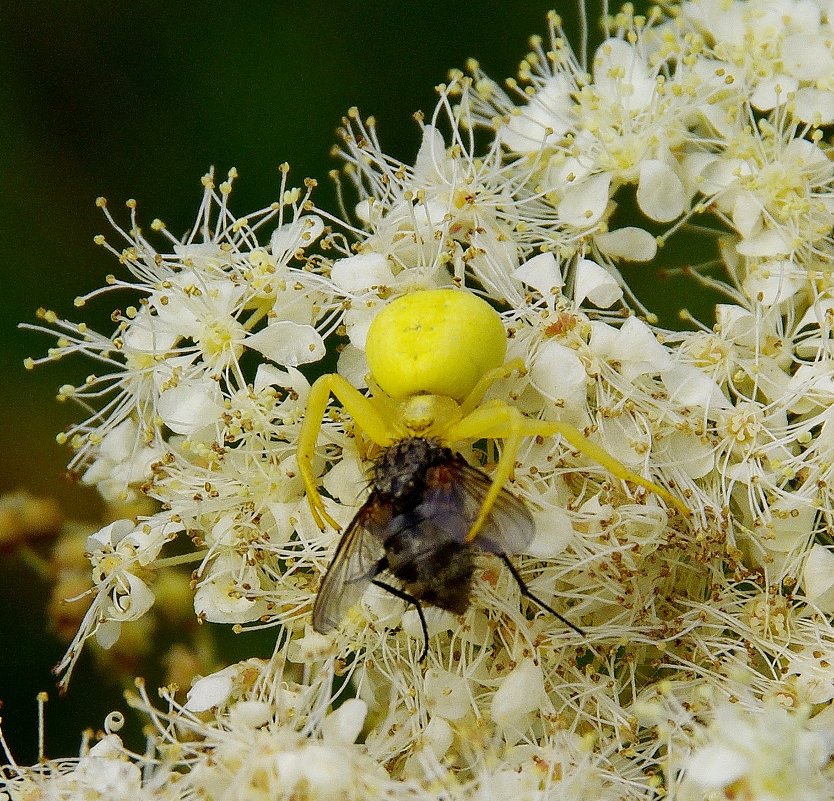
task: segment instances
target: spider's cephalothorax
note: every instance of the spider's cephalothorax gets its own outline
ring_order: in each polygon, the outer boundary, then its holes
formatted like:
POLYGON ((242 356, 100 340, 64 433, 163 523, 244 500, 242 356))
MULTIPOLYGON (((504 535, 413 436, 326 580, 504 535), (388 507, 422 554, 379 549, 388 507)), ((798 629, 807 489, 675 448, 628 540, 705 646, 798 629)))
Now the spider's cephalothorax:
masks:
POLYGON ((371 396, 365 396, 338 374, 323 375, 312 386, 299 439, 298 461, 313 516, 319 526, 340 527, 327 512, 318 490, 312 464, 320 428, 331 394, 339 400, 361 434, 383 450, 373 465, 371 494, 343 535, 317 597, 313 615, 314 628, 323 633, 335 627, 371 581, 415 605, 426 633, 421 601, 460 613, 468 604, 475 550, 496 553, 505 563, 524 593, 561 618, 555 611, 531 594, 507 556, 525 550, 534 536, 533 519, 526 505, 506 489, 523 438, 559 436, 621 479, 644 486, 688 516, 685 505, 664 488, 630 470, 568 423, 528 418, 512 405, 500 399, 483 400, 488 388, 498 380, 526 370, 520 358, 505 363, 506 335, 500 315, 486 302, 466 290, 438 289, 413 292, 389 303, 370 324, 366 345, 371 396), (483 439, 502 439, 501 457, 490 475, 470 465, 452 449, 458 444, 483 439), (462 584, 459 591, 440 587, 456 580, 462 584), (382 580, 379 575, 391 575, 399 587, 382 580))

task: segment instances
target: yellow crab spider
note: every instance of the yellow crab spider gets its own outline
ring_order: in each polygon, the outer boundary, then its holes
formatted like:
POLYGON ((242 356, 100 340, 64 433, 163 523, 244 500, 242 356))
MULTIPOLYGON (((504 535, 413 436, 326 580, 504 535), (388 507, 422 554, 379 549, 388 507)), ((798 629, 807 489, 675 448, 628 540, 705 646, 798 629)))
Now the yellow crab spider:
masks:
POLYGON ((689 509, 669 491, 629 469, 570 425, 563 422, 529 418, 502 399, 483 400, 488 389, 495 381, 526 370, 522 359, 506 361, 506 334, 500 316, 488 303, 466 290, 438 289, 412 292, 392 301, 375 317, 369 329, 366 346, 371 396, 365 396, 338 374, 321 375, 312 385, 298 442, 298 463, 314 521, 323 530, 326 523, 338 531, 340 526, 327 512, 316 485, 312 462, 321 426, 331 394, 338 400, 361 432, 382 449, 415 437, 455 448, 455 444, 483 439, 502 439, 501 456, 489 477, 492 481, 462 542, 472 543, 479 535, 510 478, 522 439, 532 436, 549 437, 557 435, 618 478, 645 487, 688 516, 689 509))

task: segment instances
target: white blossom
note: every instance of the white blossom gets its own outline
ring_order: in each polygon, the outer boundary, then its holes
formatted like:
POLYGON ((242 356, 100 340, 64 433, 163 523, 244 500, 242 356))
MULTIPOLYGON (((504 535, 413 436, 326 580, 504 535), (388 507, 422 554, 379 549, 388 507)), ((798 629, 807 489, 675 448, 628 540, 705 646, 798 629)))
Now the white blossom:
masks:
POLYGON ((706 734, 706 743, 696 750, 686 763, 682 798, 700 798, 711 792, 721 792, 725 797, 739 793, 754 799, 822 799, 828 797, 832 789, 832 781, 825 768, 834 750, 834 739, 828 734, 811 730, 806 724, 806 715, 793 713, 772 705, 754 713, 742 711, 728 704, 717 709, 715 718, 706 734))
MULTIPOLYGON (((98 372, 59 390, 59 399, 80 401, 86 418, 58 438, 75 449, 69 466, 113 505, 145 499, 155 507, 134 520, 129 509, 86 539, 89 608, 61 666, 64 686, 88 637, 108 649, 124 642, 130 625, 165 610, 164 578, 184 563, 191 571, 183 597, 194 621, 243 628, 276 627, 271 659, 206 665, 182 701, 172 687, 162 691, 164 710, 151 704, 142 685, 130 701, 153 725, 145 755, 131 754, 112 733, 76 760, 7 769, 0 781, 7 797, 434 799, 826 799, 832 798, 834 614, 834 152, 824 127, 834 119, 834 4, 826 0, 687 0, 639 16, 630 5, 603 19, 603 43, 588 56, 572 51, 556 14, 548 15, 548 36, 534 37, 516 78, 500 85, 472 61, 466 73, 453 69, 430 116, 418 115, 413 159, 387 155, 375 120, 350 109, 339 132, 347 216, 313 206, 311 182, 292 190, 285 170, 277 202, 241 218, 228 209, 234 170, 218 187, 209 173, 194 228, 179 240, 154 221, 155 246, 140 229, 133 200, 127 231, 102 207, 123 243, 109 247, 123 270, 77 304, 120 290, 132 295, 107 336, 42 309, 38 329, 58 337, 42 362, 78 353, 96 361, 98 372), (507 446, 519 445, 505 489, 530 508, 536 535, 509 563, 472 545, 477 565, 465 613, 453 613, 371 584, 335 630, 322 635, 310 626, 315 593, 344 535, 315 525, 299 469, 298 436, 321 360, 392 416, 397 402, 381 397, 364 352, 370 325, 387 303, 410 292, 441 287, 479 294, 501 314, 512 369, 491 383, 477 413, 507 406, 559 433, 534 437, 513 418, 508 437, 447 444, 488 474, 507 446), (681 331, 662 326, 651 306, 685 279, 688 293, 719 293, 710 320, 681 309, 681 331), (681 511, 632 481, 634 471, 672 494, 681 511)), ((378 447, 337 400, 325 410, 311 465, 328 515, 346 530, 366 498, 378 447)), ((347 536, 366 537, 361 516, 347 536)))

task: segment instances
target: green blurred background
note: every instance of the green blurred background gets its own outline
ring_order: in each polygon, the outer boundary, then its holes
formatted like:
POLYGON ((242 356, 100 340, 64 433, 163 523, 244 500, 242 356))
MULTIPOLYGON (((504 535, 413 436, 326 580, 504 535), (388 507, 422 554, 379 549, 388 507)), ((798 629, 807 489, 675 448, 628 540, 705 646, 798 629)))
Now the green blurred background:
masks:
MULTIPOLYGON (((69 514, 95 520, 99 505, 94 495, 62 480, 67 453, 54 443, 54 434, 79 413, 54 401, 55 387, 90 373, 90 366, 77 362, 23 371, 23 357, 43 353, 50 339, 15 329, 19 321, 31 321, 39 305, 76 319, 73 297, 98 286, 116 265, 91 239, 107 227, 93 200, 106 195, 115 214, 125 220, 124 199, 136 198, 145 224, 158 215, 177 234, 192 221, 202 191, 198 180, 212 164, 222 176, 231 165, 240 169, 232 204, 239 213, 263 206, 277 195, 279 162, 288 161, 297 180, 309 175, 320 179, 319 203, 336 210, 325 173, 337 164, 328 155, 340 117, 351 104, 376 117, 387 152, 409 161, 420 142, 411 113, 434 107, 434 86, 472 55, 497 79, 513 74, 532 33, 544 33, 548 3, 513 0, 479 2, 346 3, 226 2, 10 2, 0 6, 0 266, 6 286, 2 308, 2 354, 4 421, 0 433, 8 464, 0 476, 3 492, 23 487, 59 499, 69 514)), ((25 764, 35 760, 35 692, 54 689, 49 671, 63 648, 47 636, 41 604, 46 590, 17 559, 5 554, 0 565, 0 687, 5 731, 17 758, 25 764)), ((84 661, 66 699, 52 699, 47 710, 47 753, 52 756, 75 752, 81 728, 100 725, 105 713, 121 702, 118 688, 97 677, 84 681, 84 661)), ((112 298, 84 310, 84 318, 108 331, 112 298)), ((571 17, 573 4, 556 9, 571 17)))

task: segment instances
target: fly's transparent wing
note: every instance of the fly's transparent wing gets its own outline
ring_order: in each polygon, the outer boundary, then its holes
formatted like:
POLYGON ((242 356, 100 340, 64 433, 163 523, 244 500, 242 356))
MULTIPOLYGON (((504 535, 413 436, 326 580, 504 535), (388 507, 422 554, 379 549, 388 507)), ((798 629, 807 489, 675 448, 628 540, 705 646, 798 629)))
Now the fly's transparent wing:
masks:
MULTIPOLYGON (((493 482, 488 475, 466 463, 461 457, 457 457, 454 463, 429 470, 427 488, 421 510, 422 515, 457 542, 464 543, 493 482)), ((501 555, 519 553, 527 548, 535 536, 535 525, 531 512, 524 501, 502 488, 497 497, 483 526, 474 541, 481 549, 501 555)))
POLYGON ((366 522, 372 511, 365 505, 358 512, 342 536, 333 559, 323 579, 314 604, 312 620, 314 629, 320 633, 326 633, 337 627, 349 609, 357 603, 369 583, 381 570, 384 549, 378 539, 367 530, 366 522))

